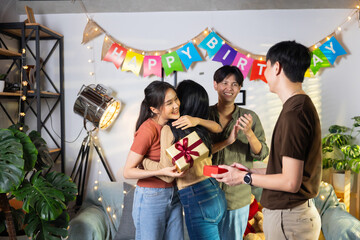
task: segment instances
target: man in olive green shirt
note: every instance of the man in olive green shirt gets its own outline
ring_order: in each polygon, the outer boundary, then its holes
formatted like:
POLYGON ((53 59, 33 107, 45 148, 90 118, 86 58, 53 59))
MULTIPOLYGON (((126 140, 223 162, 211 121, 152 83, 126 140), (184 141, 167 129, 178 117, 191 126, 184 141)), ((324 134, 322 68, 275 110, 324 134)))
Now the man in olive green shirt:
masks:
MULTIPOLYGON (((213 165, 231 165, 236 162, 250 168, 253 166, 253 159, 262 160, 267 156, 269 151, 265 141, 265 135, 259 117, 253 111, 238 107, 235 103, 236 96, 239 94, 243 81, 243 75, 237 67, 233 66, 223 66, 216 71, 214 75, 214 87, 218 94, 218 103, 210 108, 210 114, 209 119, 218 122, 223 128, 223 132, 218 134, 213 134, 212 137, 214 145, 213 148, 213 165)), ((220 182, 220 186, 225 193, 228 207, 220 230, 222 239, 242 240, 247 224, 251 199, 251 187, 248 185, 229 186, 220 182)))

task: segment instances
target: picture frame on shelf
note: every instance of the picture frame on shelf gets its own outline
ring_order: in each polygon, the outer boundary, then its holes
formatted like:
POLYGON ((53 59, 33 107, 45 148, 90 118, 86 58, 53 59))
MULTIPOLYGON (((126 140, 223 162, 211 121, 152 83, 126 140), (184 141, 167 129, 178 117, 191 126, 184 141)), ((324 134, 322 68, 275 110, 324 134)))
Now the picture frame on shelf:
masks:
POLYGON ((25 6, 25 10, 27 15, 27 18, 26 22, 29 23, 36 23, 34 15, 33 9, 28 6, 25 6))

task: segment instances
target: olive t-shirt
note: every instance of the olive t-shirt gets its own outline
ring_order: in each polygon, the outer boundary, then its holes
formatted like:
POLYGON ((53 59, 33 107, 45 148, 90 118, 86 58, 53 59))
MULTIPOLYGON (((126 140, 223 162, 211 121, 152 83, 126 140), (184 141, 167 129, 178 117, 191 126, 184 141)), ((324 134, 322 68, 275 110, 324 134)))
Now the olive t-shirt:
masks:
POLYGON ((295 207, 316 196, 318 192, 321 179, 322 164, 321 155, 321 130, 319 118, 316 109, 311 100, 307 95, 300 94, 291 97, 285 102, 274 129, 273 133, 269 158, 266 174, 278 174, 282 172, 282 157, 285 156, 297 159, 304 162, 303 175, 302 183, 298 192, 294 193, 279 191, 264 189, 261 198, 261 205, 269 209, 286 209, 295 207))

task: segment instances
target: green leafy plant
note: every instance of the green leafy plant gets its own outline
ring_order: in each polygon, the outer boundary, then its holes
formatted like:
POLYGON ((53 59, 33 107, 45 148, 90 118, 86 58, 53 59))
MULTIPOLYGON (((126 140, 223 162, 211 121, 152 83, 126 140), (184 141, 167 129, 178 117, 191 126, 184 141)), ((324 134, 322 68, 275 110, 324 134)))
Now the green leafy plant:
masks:
POLYGON ((332 168, 338 172, 344 172, 347 170, 351 170, 352 172, 359 173, 360 171, 360 146, 355 143, 356 139, 360 132, 359 125, 360 127, 360 116, 356 116, 352 118, 354 121, 352 128, 349 128, 345 126, 333 125, 329 127, 329 133, 322 140, 323 164, 323 169, 332 168))
POLYGON ((72 182, 69 176, 55 171, 51 171, 51 167, 53 163, 47 145, 38 132, 33 131, 28 134, 18 130, 18 126, 14 125, 8 129, 0 129, 0 207, 3 211, 0 215, 0 232, 6 229, 10 239, 16 239, 16 231, 24 227, 26 235, 34 239, 58 239, 67 237, 67 228, 69 220, 69 216, 67 212, 67 204, 71 201, 75 200, 77 193, 77 189, 76 184, 72 182), (10 207, 9 202, 13 197, 23 202, 22 212, 16 211, 10 207))

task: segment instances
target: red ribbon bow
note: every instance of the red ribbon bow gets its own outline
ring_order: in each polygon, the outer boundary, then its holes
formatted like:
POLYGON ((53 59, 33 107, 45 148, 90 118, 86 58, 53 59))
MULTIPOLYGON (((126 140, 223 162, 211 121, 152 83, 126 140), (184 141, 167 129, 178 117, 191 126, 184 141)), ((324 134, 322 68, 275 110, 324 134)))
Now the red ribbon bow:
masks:
POLYGON ((193 160, 191 156, 191 155, 195 156, 199 156, 199 152, 195 151, 191 151, 202 143, 202 140, 200 139, 193 143, 192 145, 188 146, 188 138, 186 137, 181 140, 183 140, 183 144, 179 143, 181 142, 179 141, 175 143, 175 148, 181 152, 172 158, 173 165, 175 162, 183 156, 184 156, 186 163, 189 163, 191 168, 193 164, 193 160))

